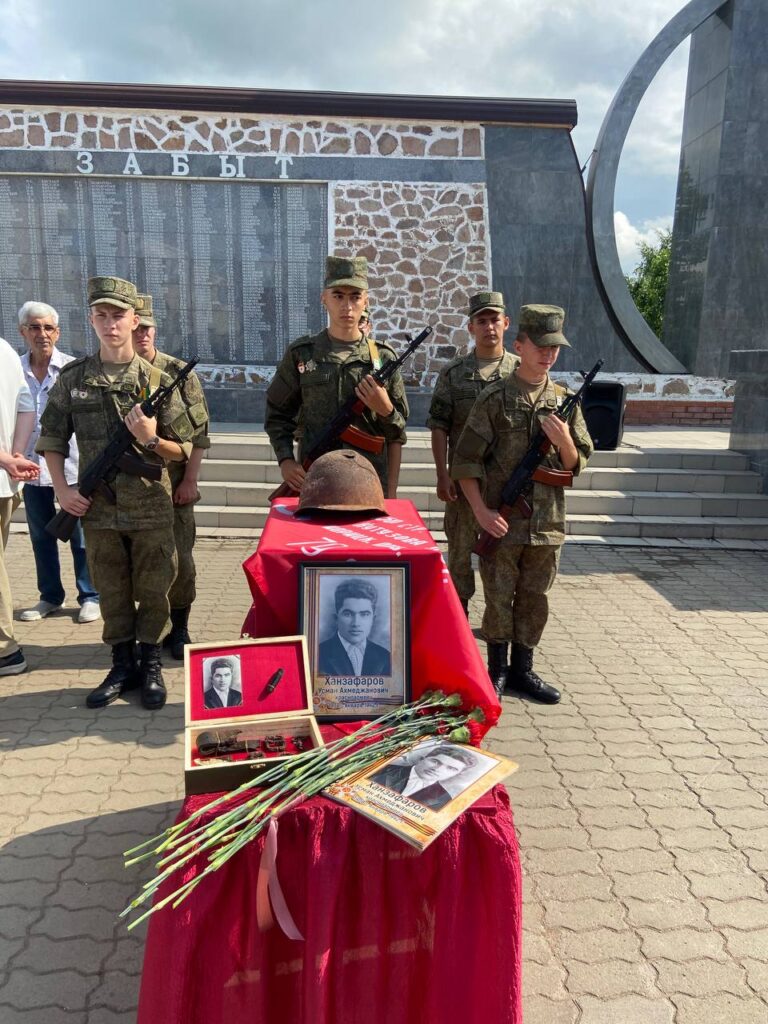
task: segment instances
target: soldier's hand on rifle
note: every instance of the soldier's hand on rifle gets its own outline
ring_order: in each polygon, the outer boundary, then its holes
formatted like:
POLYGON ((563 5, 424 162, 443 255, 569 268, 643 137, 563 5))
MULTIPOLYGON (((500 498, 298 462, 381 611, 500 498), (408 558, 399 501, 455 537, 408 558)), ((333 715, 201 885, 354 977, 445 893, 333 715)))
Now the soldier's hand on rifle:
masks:
POLYGON ((572 469, 578 461, 578 453, 572 439, 569 426, 554 413, 552 413, 540 422, 542 430, 560 454, 561 462, 566 469, 572 469))
POLYGON ((373 412, 383 417, 389 416, 393 409, 393 404, 385 388, 376 382, 371 375, 367 375, 355 389, 356 396, 373 412))
POLYGON ((143 412, 140 405, 136 404, 129 412, 125 418, 125 423, 132 435, 142 444, 157 436, 157 421, 155 417, 147 417, 143 412))
POLYGON ((280 464, 280 469, 283 481, 289 485, 295 492, 300 492, 306 473, 301 464, 292 459, 283 459, 280 464))
POLYGON ((56 497, 62 509, 72 515, 79 517, 83 516, 88 510, 92 503, 91 499, 85 498, 74 485, 67 485, 66 487, 56 491, 56 497))
POLYGON ((508 531, 508 524, 505 519, 501 516, 498 510, 492 509, 484 506, 480 509, 474 510, 476 518, 481 528, 493 537, 499 539, 505 536, 508 531))
POLYGON ((457 500, 457 492, 456 483, 452 480, 447 471, 443 471, 442 473, 438 472, 437 489, 437 495, 440 500, 446 502, 452 502, 457 500))

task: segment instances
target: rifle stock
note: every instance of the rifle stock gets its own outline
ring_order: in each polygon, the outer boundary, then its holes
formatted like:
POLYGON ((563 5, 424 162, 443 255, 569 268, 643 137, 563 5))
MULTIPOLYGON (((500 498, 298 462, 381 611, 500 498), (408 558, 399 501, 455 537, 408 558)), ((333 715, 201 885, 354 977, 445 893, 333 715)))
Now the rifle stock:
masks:
POLYGON ((80 518, 67 512, 61 508, 47 524, 45 528, 46 532, 64 542, 70 541, 80 518))

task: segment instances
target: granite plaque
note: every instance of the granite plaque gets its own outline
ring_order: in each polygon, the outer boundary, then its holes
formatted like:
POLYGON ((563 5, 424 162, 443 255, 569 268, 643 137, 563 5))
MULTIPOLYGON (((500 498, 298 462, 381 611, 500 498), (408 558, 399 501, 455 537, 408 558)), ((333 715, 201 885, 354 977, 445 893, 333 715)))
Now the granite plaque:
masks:
POLYGON ((203 363, 275 365, 292 339, 322 329, 326 322, 319 298, 323 283, 324 259, 328 252, 327 189, 325 184, 213 181, 0 175, 0 327, 5 338, 17 338, 17 309, 30 298, 51 303, 61 315, 61 348, 78 355, 93 349, 95 338, 87 322, 86 281, 89 276, 113 274, 134 281, 140 290, 152 293, 158 326, 158 348, 186 358, 198 356, 203 363))

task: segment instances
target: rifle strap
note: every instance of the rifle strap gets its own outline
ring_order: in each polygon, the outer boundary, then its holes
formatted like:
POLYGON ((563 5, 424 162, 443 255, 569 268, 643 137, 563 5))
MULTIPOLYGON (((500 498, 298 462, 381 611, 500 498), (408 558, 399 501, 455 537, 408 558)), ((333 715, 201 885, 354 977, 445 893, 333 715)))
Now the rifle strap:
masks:
POLYGON ((152 364, 149 380, 149 393, 151 394, 160 386, 162 377, 162 372, 160 368, 152 364))
POLYGON ((366 340, 374 370, 379 370, 381 367, 381 359, 378 348, 375 342, 372 338, 368 337, 366 340))

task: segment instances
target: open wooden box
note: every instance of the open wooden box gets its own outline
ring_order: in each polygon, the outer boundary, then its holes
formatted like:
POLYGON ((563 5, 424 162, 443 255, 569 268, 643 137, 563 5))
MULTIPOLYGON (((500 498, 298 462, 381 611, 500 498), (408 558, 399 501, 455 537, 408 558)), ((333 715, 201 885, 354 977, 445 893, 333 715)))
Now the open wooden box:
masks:
POLYGON ((185 646, 185 791, 186 795, 231 790, 252 779, 261 772, 307 749, 324 745, 314 714, 306 642, 302 635, 214 644, 193 644, 185 646))

